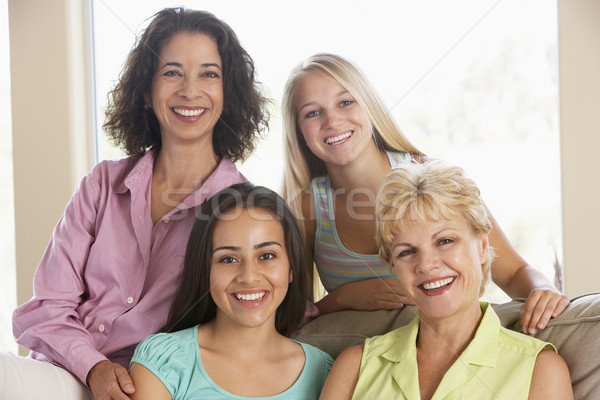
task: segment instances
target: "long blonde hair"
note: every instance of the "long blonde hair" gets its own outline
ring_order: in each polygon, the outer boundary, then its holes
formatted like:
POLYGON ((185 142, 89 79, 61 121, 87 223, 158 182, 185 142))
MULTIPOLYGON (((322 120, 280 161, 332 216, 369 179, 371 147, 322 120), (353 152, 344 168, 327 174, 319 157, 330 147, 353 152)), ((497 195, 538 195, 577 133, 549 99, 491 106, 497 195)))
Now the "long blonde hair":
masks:
POLYGON ((423 155, 402 133, 390 114, 385 108, 382 101, 361 72, 349 61, 337 55, 326 53, 318 53, 308 58, 292 70, 285 87, 282 105, 285 162, 282 195, 298 219, 302 217, 300 198, 304 192, 310 189, 310 182, 315 177, 325 175, 327 171, 324 162, 315 156, 306 145, 299 127, 295 95, 299 85, 305 74, 310 71, 318 71, 334 79, 349 92, 360 106, 373 126, 373 137, 380 151, 402 151, 417 156, 423 155))

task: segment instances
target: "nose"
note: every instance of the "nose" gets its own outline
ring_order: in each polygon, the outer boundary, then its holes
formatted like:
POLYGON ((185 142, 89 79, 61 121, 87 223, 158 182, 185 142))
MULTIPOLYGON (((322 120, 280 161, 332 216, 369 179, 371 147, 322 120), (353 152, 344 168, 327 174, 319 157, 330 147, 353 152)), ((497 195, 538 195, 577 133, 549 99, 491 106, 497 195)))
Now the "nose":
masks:
POLYGON ((239 282, 246 283, 250 283, 255 282, 259 279, 260 273, 257 263, 252 260, 242 260, 238 268, 238 272, 237 279, 239 282))
POLYGON ((200 96, 201 90, 198 80, 191 77, 187 77, 181 81, 180 95, 184 98, 190 100, 194 99, 200 96))
POLYGON ((341 119, 342 121, 339 111, 338 111, 334 109, 328 109, 323 111, 325 117, 324 119, 324 123, 327 128, 336 128, 340 125, 341 119))
POLYGON ((439 256, 433 249, 425 250, 426 251, 421 250, 419 254, 420 255, 417 261, 416 270, 418 272, 429 272, 436 269, 440 268, 442 264, 441 258, 439 256))

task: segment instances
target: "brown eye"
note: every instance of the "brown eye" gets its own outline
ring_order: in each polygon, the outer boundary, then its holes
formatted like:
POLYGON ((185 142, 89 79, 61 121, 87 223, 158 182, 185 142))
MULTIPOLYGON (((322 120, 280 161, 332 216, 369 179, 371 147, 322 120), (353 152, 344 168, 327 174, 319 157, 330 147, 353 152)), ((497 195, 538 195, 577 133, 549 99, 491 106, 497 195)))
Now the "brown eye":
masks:
POLYGON ((260 254, 262 255, 258 258, 261 260, 271 260, 276 258, 276 255, 274 253, 268 252, 269 253, 260 254))

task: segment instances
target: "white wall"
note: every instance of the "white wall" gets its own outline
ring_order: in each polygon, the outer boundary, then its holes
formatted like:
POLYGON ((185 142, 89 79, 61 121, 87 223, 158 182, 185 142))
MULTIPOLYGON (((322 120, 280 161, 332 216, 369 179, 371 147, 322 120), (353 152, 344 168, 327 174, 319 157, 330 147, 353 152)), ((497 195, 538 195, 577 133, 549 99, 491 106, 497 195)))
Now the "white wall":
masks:
POLYGON ((87 96, 84 77, 86 73, 83 42, 84 38, 82 0, 9 0, 9 9, 14 177, 15 231, 17 278, 17 304, 21 304, 31 297, 33 275, 50 238, 53 229, 78 182, 90 167, 88 153, 88 130, 87 96))
POLYGON ((565 271, 565 293, 569 296, 600 290, 600 271, 597 252, 600 238, 600 213, 598 209, 600 202, 600 185, 598 157, 600 146, 600 2, 596 0, 558 0, 559 42, 559 70, 560 110, 563 223, 563 244, 565 271))

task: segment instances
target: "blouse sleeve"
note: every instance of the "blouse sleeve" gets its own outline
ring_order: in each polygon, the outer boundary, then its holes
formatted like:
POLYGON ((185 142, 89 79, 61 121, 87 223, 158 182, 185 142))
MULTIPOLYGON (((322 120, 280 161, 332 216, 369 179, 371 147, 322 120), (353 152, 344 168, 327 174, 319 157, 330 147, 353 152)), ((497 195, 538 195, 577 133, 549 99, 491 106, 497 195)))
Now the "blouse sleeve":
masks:
POLYGON ((98 210, 99 190, 97 167, 83 179, 75 191, 55 229, 49 245, 39 265, 34 278, 34 297, 16 309, 13 315, 13 331, 18 343, 48 358, 48 360, 62 365, 78 376, 81 381, 85 382, 88 371, 96 363, 107 358, 97 350, 93 338, 82 324, 76 309, 81 302, 86 290, 83 274, 91 245, 94 241, 94 232, 98 210))
POLYGON ((311 374, 313 375, 312 379, 318 387, 319 394, 331 369, 335 360, 327 353, 313 346, 305 344, 302 344, 308 357, 311 357, 311 362, 306 364, 312 368, 311 374))
POLYGON ((168 333, 160 333, 149 336, 145 339, 137 346, 131 361, 142 365, 152 372, 165 386, 171 394, 173 399, 177 398, 178 389, 183 388, 188 386, 192 376, 193 365, 195 364, 193 360, 196 353, 195 345, 197 346, 195 340, 187 340, 180 335, 191 330, 186 330, 174 334, 168 333))

